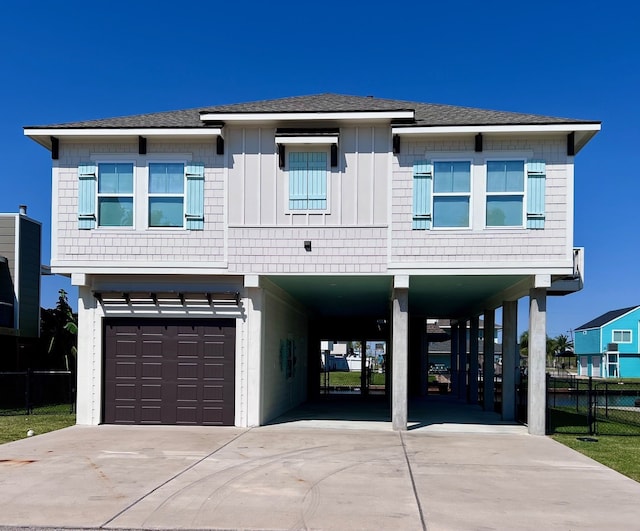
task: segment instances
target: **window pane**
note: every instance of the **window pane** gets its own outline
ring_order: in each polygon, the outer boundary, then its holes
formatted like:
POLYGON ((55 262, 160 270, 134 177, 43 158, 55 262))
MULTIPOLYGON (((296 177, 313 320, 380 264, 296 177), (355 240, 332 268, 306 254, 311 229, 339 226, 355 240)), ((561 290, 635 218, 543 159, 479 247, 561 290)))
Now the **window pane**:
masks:
POLYGON ((149 193, 172 193, 181 194, 184 190, 184 165, 179 163, 151 163, 149 166, 149 193))
POLYGON ((98 215, 98 224, 101 226, 133 226, 133 199, 130 197, 98 197, 98 204, 99 208, 98 215))
POLYGON ((124 194, 133 193, 133 164, 111 163, 99 164, 98 193, 113 193, 124 194))
POLYGON ((487 192, 524 192, 524 161, 487 161, 487 192))
POLYGON ((487 196, 487 226, 522 226, 523 222, 523 200, 522 196, 487 196))
POLYGON ((434 207, 433 224, 436 227, 469 227, 469 197, 435 197, 433 207, 434 207))
POLYGON ((184 223, 183 198, 179 197, 153 197, 149 199, 149 226, 154 227, 183 227, 184 223))
POLYGON ((434 162, 434 193, 470 192, 470 162, 434 162))

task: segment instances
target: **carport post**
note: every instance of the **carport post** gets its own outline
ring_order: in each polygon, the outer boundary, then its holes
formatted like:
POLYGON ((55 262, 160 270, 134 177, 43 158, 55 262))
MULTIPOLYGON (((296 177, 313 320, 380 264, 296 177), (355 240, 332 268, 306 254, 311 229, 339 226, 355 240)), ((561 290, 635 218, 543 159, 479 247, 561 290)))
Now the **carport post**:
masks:
POLYGON ((458 390, 458 360, 459 354, 458 341, 459 337, 458 330, 458 323, 452 321, 450 330, 451 344, 450 376, 451 390, 452 394, 457 396, 458 390))
MULTIPOLYGON (((528 414, 528 430, 531 435, 545 435, 546 431, 545 413, 546 401, 546 378, 545 374, 546 356, 546 287, 535 287, 530 290, 528 361, 528 398, 527 402, 528 414)), ((536 277, 536 285, 539 283, 536 277)))
POLYGON ((516 365, 516 359, 520 359, 517 351, 517 301, 504 301, 503 306, 503 341, 502 364, 502 419, 508 421, 514 421, 516 417, 516 391, 515 387, 516 383, 515 377, 516 365))
POLYGON ((483 409, 486 411, 494 411, 495 377, 494 363, 495 357, 494 337, 495 333, 495 309, 484 311, 483 366, 483 409))
POLYGON ((459 354, 458 361, 458 392, 457 394, 458 398, 467 401, 468 396, 467 391, 467 321, 459 321, 458 334, 459 337, 458 342, 458 350, 459 354))
POLYGON ((394 281, 394 287, 392 297, 392 389, 392 429, 403 431, 407 429, 408 411, 408 330, 408 308, 409 276, 395 276, 394 281))
POLYGON ((476 405, 478 402, 478 357, 479 349, 478 345, 479 341, 479 316, 473 316, 470 321, 469 357, 469 402, 476 405))

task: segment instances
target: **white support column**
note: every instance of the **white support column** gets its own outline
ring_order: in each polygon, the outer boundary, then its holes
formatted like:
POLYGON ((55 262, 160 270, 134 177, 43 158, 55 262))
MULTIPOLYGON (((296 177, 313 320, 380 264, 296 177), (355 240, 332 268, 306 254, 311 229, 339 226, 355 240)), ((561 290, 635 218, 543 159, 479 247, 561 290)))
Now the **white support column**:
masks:
MULTIPOLYGON (((102 399, 102 336, 101 315, 98 315, 97 302, 91 291, 91 287, 87 285, 78 285, 78 333, 77 356, 76 413, 76 423, 80 425, 97 425, 101 423, 102 399)), ((87 283, 86 278, 82 280, 87 283)))
POLYGON ((458 361, 458 398, 467 401, 468 395, 467 383, 468 373, 467 369, 468 365, 467 348, 467 321, 459 321, 458 332, 458 354, 459 352, 458 361))
POLYGON ((483 409, 486 411, 494 411, 494 398, 495 390, 494 379, 495 375, 494 366, 495 344, 494 340, 495 330, 495 310, 491 309, 484 312, 484 319, 483 368, 483 409))
MULTIPOLYGON (((260 287, 259 276, 249 275, 244 278, 247 295, 247 332, 245 356, 246 360, 245 374, 246 378, 243 384, 246 401, 246 408, 243 417, 236 418, 236 424, 243 427, 258 426, 262 421, 262 401, 263 385, 262 362, 264 289, 260 287)), ((240 401, 240 397, 236 392, 236 406, 240 401)), ((240 408, 236 408, 237 413, 240 408)))
POLYGON ((478 402, 478 369, 479 365, 478 361, 479 345, 479 320, 478 316, 473 316, 470 321, 469 350, 469 402, 476 405, 478 402))
POLYGON ((408 335, 409 325, 408 304, 409 280, 407 276, 394 277, 394 285, 392 303, 392 348, 392 429, 397 430, 406 430, 408 417, 408 335))
POLYGON ((502 375, 502 419, 508 421, 516 420, 516 361, 519 357, 517 352, 517 301, 505 301, 503 304, 503 330, 502 375))
POLYGON ((546 435, 546 429, 546 333, 546 288, 531 288, 530 293, 529 326, 528 355, 528 430, 531 435, 546 435))

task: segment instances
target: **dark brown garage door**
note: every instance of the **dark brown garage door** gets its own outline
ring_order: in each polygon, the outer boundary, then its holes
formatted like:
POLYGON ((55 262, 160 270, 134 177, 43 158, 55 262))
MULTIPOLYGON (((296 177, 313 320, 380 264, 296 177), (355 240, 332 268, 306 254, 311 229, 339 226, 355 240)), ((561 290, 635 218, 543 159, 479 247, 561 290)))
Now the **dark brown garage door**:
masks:
POLYGON ((104 423, 114 424, 234 425, 235 321, 230 319, 193 321, 175 320, 161 321, 149 319, 105 320, 105 354, 104 423))

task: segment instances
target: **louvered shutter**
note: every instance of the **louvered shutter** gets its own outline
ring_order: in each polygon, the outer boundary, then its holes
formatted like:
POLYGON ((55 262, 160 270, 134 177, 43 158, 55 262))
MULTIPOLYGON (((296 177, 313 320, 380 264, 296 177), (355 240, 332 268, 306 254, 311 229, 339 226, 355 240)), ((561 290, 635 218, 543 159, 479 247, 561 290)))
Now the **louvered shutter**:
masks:
POLYGON ((538 160, 529 160, 527 163, 527 228, 534 229, 544 229, 545 217, 545 199, 546 177, 546 165, 544 161, 538 160))
POLYGON ((186 165, 186 178, 187 182, 186 197, 186 228, 190 230, 204 230, 204 163, 191 163, 186 165))
POLYGON ((83 163, 78 166, 78 228, 84 230, 96 228, 96 196, 97 168, 96 164, 90 163, 83 163))
POLYGON ((416 230, 426 230, 431 228, 432 223, 431 200, 433 176, 433 166, 430 160, 414 161, 413 170, 413 221, 412 228, 416 230))
POLYGON ((293 210, 308 209, 307 168, 308 159, 307 158, 307 153, 291 152, 289 155, 289 209, 293 210))
POLYGON ((308 209, 313 210, 325 210, 327 203, 326 199, 327 193, 327 157, 325 152, 318 153, 308 153, 307 168, 308 209))

